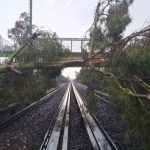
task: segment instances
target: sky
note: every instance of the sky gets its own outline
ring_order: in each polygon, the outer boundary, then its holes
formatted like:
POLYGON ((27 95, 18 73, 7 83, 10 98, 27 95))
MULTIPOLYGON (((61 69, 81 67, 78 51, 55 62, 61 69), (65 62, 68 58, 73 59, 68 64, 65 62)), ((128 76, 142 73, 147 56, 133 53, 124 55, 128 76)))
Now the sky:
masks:
MULTIPOLYGON (((91 25, 93 21, 95 8, 97 4, 98 0, 33 0, 33 24, 35 24, 42 28, 42 26, 45 28, 54 31, 58 34, 59 37, 83 37, 86 31, 91 25)), ((21 12, 28 12, 29 10, 29 0, 0 0, 0 35, 7 39, 7 33, 8 29, 14 27, 15 20, 16 21, 19 17, 21 12)), ((133 19, 133 21, 131 25, 127 28, 126 35, 130 34, 130 33, 135 31, 143 26, 145 20, 150 21, 150 13, 149 9, 150 5, 150 0, 134 0, 134 4, 133 5, 130 9, 130 13, 133 19)))
POLYGON ((68 78, 68 76, 70 80, 71 78, 71 80, 76 78, 76 73, 80 72, 81 68, 82 67, 67 67, 69 68, 65 68, 62 70, 62 74, 63 76, 68 78))

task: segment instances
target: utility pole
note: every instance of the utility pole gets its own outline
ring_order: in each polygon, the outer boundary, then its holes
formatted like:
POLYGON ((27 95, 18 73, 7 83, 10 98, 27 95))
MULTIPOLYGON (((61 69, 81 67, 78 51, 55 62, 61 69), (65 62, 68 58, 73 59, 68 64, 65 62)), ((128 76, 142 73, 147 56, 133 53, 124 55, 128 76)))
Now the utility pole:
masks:
POLYGON ((30 16, 30 35, 32 35, 32 6, 33 2, 32 4, 33 0, 29 0, 30 2, 29 10, 30 14, 29 12, 30 16))

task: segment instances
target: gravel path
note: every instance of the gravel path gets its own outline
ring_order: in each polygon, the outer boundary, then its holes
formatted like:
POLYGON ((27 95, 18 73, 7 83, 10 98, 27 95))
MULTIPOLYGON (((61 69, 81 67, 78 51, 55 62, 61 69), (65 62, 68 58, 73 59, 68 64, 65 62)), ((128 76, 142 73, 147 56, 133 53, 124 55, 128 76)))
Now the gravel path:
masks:
MULTIPOLYGON (((126 131, 126 127, 125 124, 121 118, 121 116, 119 112, 115 108, 96 98, 97 100, 96 109, 94 113, 94 114, 97 118, 100 124, 108 134, 114 142, 118 148, 120 150, 140 150, 139 145, 134 140, 127 144, 124 140, 124 136, 126 131)), ((87 92, 78 86, 76 86, 80 94, 86 101, 87 98, 86 93, 87 92)))
POLYGON ((56 111, 63 96, 67 86, 65 86, 65 87, 58 92, 58 93, 53 95, 49 100, 44 103, 39 106, 41 107, 36 108, 24 115, 16 121, 2 131, 1 130, 0 137, 0 150, 38 150, 40 146, 42 143, 42 141, 47 130, 50 122, 52 121, 52 117, 53 117, 56 111))

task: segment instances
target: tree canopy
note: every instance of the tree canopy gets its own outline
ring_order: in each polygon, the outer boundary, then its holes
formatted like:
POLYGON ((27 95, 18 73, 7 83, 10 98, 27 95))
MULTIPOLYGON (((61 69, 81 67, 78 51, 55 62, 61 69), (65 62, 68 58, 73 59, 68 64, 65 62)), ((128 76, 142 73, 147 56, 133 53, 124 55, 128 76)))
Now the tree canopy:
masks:
POLYGON ((104 90, 110 94, 110 100, 117 105, 122 111, 122 116, 127 124, 128 128, 128 132, 126 133, 126 137, 131 137, 134 135, 141 143, 143 149, 147 149, 150 147, 149 143, 150 139, 149 135, 150 119, 150 25, 124 38, 124 32, 129 24, 131 23, 132 19, 129 13, 129 8, 132 4, 134 0, 100 0, 97 5, 94 21, 92 25, 88 31, 90 31, 90 38, 91 36, 90 47, 93 59, 99 54, 101 54, 101 57, 104 61, 101 62, 101 68, 96 68, 92 65, 92 60, 89 60, 90 62, 88 67, 90 67, 97 72, 98 72, 101 77, 101 83, 103 83, 104 90))
POLYGON ((56 32, 48 31, 38 27, 35 25, 33 25, 33 31, 35 31, 33 35, 31 37, 29 27, 30 29, 29 17, 27 13, 25 12, 23 13, 21 13, 20 17, 16 22, 14 27, 8 30, 8 36, 10 39, 15 41, 15 42, 18 46, 18 50, 14 53, 10 59, 9 63, 12 63, 15 58, 15 61, 21 65, 30 64, 41 64, 39 65, 43 64, 50 63, 59 59, 65 55, 68 50, 64 47, 59 42, 57 39, 58 36, 57 36, 56 32))
MULTIPOLYGON (((19 18, 15 23, 15 27, 12 28, 8 30, 8 37, 12 40, 17 44, 20 45, 24 44, 24 43, 26 40, 30 35, 29 30, 30 32, 30 25, 29 21, 30 19, 29 15, 25 12, 21 13, 21 14, 19 18)), ((35 29, 35 25, 34 24, 32 28, 35 29)))

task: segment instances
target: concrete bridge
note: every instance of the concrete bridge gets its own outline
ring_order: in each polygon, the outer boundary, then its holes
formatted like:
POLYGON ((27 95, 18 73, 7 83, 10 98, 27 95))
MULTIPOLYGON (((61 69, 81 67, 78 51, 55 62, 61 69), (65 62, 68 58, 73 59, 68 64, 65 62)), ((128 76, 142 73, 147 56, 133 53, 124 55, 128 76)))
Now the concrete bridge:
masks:
MULTIPOLYGON (((83 50, 87 41, 88 43, 90 40, 91 39, 83 38, 57 38, 57 39, 64 47, 63 42, 66 41, 64 42, 68 41, 70 44, 70 48, 71 50, 69 54, 63 58, 62 58, 58 61, 52 62, 54 63, 47 64, 46 69, 47 67, 50 68, 57 68, 62 69, 68 67, 81 67, 85 65, 87 61, 91 60, 91 54, 87 52, 89 50, 85 51, 83 50), (81 49, 77 49, 73 51, 73 47, 74 41, 78 41, 80 43, 79 48, 81 49)), ((20 69, 18 70, 22 69, 16 64, 11 64, 9 65, 11 66, 7 65, 7 69, 5 66, 4 72, 7 71, 8 68, 12 69, 16 70, 14 69, 20 69)), ((99 56, 98 56, 92 60, 93 65, 97 67, 98 66, 100 65, 101 60, 99 56)), ((10 51, 8 52, 9 51, 5 52, 11 56, 14 52, 15 51, 10 51)), ((31 66, 31 68, 29 68, 26 66, 24 66, 24 69, 33 69, 34 67, 35 66, 31 66)), ((2 65, 1 68, 3 68, 2 65)))
POLYGON ((61 59, 60 61, 56 62, 55 61, 52 65, 60 66, 61 68, 72 67, 82 67, 86 64, 87 60, 89 63, 90 61, 94 64, 93 65, 97 67, 100 66, 101 61, 102 61, 100 57, 100 55, 99 55, 92 60, 91 58, 92 58, 91 54, 89 53, 87 53, 87 57, 85 59, 84 54, 85 53, 81 53, 77 52, 79 53, 74 53, 72 52, 69 56, 65 56, 67 57, 61 59))
MULTIPOLYGON (((54 62, 53 66, 60 66, 61 68, 70 67, 80 67, 84 66, 87 60, 90 60, 91 56, 90 57, 90 53, 87 46, 87 43, 90 42, 90 38, 69 38, 61 37, 59 38, 55 38, 55 40, 57 40, 62 44, 60 45, 65 46, 64 43, 64 42, 68 42, 69 44, 70 54, 67 56, 66 56, 59 61, 58 62, 54 62), (78 48, 74 48, 75 42, 78 42, 78 48), (84 51, 85 49, 86 47, 86 51, 84 51)), ((93 65, 98 66, 100 65, 100 60, 101 62, 100 56, 97 56, 93 61, 92 59, 93 65)))

